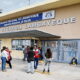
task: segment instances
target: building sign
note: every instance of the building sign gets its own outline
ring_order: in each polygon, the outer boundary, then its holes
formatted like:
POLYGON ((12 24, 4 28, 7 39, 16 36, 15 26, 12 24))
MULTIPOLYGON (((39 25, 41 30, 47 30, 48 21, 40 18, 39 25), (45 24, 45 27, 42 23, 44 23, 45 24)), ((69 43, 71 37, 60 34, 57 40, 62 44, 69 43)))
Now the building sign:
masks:
POLYGON ((44 12, 42 17, 43 21, 44 19, 48 19, 55 18, 55 11, 46 11, 48 12, 44 12))
POLYGON ((76 21, 76 17, 71 17, 69 18, 59 19, 57 20, 53 19, 41 21, 30 23, 17 25, 5 27, 0 28, 0 33, 6 33, 13 32, 24 31, 32 29, 33 28, 42 27, 46 26, 44 27, 49 26, 53 26, 58 25, 69 24, 77 22, 76 21))
POLYGON ((15 19, 9 20, 2 22, 0 22, 0 27, 10 26, 13 25, 22 24, 35 21, 40 21, 41 20, 48 19, 55 18, 55 11, 53 10, 51 11, 49 11, 41 13, 28 16, 20 17, 15 19))

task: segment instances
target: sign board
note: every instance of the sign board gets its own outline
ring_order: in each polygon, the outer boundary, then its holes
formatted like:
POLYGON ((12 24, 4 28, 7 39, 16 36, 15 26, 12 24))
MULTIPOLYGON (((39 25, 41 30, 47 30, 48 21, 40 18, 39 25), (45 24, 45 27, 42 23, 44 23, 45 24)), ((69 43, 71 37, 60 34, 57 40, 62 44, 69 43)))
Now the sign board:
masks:
POLYGON ((11 26, 5 27, 0 28, 0 33, 8 33, 13 32, 24 31, 29 30, 35 28, 42 27, 46 26, 44 27, 49 26, 53 26, 67 24, 71 24, 76 22, 77 21, 76 17, 68 17, 70 18, 56 19, 58 20, 53 19, 40 21, 35 22, 26 24, 18 25, 11 26))
POLYGON ((41 13, 28 16, 20 17, 15 19, 4 21, 5 22, 0 22, 0 27, 10 26, 13 25, 22 24, 30 22, 43 20, 48 19, 55 18, 55 11, 53 10, 51 11, 49 11, 41 13))

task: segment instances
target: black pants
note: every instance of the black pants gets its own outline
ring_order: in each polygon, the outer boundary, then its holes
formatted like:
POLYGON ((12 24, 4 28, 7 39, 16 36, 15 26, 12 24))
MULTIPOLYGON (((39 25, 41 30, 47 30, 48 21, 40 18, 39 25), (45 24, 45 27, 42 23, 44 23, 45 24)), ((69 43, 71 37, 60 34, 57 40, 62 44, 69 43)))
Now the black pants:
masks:
POLYGON ((12 70, 12 66, 11 61, 7 61, 5 62, 10 65, 9 66, 12 70))
POLYGON ((77 59, 73 60, 73 58, 70 63, 71 64, 75 63, 77 66, 77 59))

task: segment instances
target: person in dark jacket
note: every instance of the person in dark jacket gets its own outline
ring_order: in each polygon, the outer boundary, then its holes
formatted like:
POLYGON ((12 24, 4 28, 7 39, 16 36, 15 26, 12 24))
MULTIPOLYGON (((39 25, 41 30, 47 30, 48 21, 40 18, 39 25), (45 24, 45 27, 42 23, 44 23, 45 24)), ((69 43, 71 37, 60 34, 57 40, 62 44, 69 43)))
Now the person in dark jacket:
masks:
POLYGON ((30 46, 27 46, 27 47, 23 49, 23 52, 24 56, 23 61, 25 61, 27 57, 27 55, 30 49, 30 46))
POLYGON ((30 47, 30 51, 28 52, 27 57, 28 66, 27 73, 34 73, 34 56, 35 54, 33 50, 33 47, 30 47))
POLYGON ((71 60, 70 64, 76 64, 77 66, 77 60, 74 56, 71 60))
POLYGON ((46 69, 49 74, 50 70, 50 65, 52 58, 52 53, 50 49, 51 48, 48 48, 45 54, 45 63, 43 71, 44 73, 46 69))

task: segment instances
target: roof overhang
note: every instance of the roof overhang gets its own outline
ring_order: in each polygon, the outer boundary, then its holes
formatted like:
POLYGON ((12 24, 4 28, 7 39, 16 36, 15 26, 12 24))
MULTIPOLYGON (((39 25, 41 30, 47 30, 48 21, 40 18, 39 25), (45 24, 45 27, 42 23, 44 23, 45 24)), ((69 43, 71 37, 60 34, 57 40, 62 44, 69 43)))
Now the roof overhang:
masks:
POLYGON ((2 14, 4 13, 0 14, 0 21, 4 21, 9 19, 16 18, 22 16, 34 14, 40 12, 53 9, 65 6, 67 6, 80 3, 80 0, 47 0, 46 2, 37 4, 35 5, 27 6, 24 8, 16 10, 11 12, 6 13, 2 14))
POLYGON ((2 33, 0 34, 0 38, 8 38, 21 37, 30 37, 43 38, 60 38, 60 36, 58 36, 48 33, 42 31, 36 30, 29 30, 27 31, 22 31, 16 32, 6 33, 2 33))

